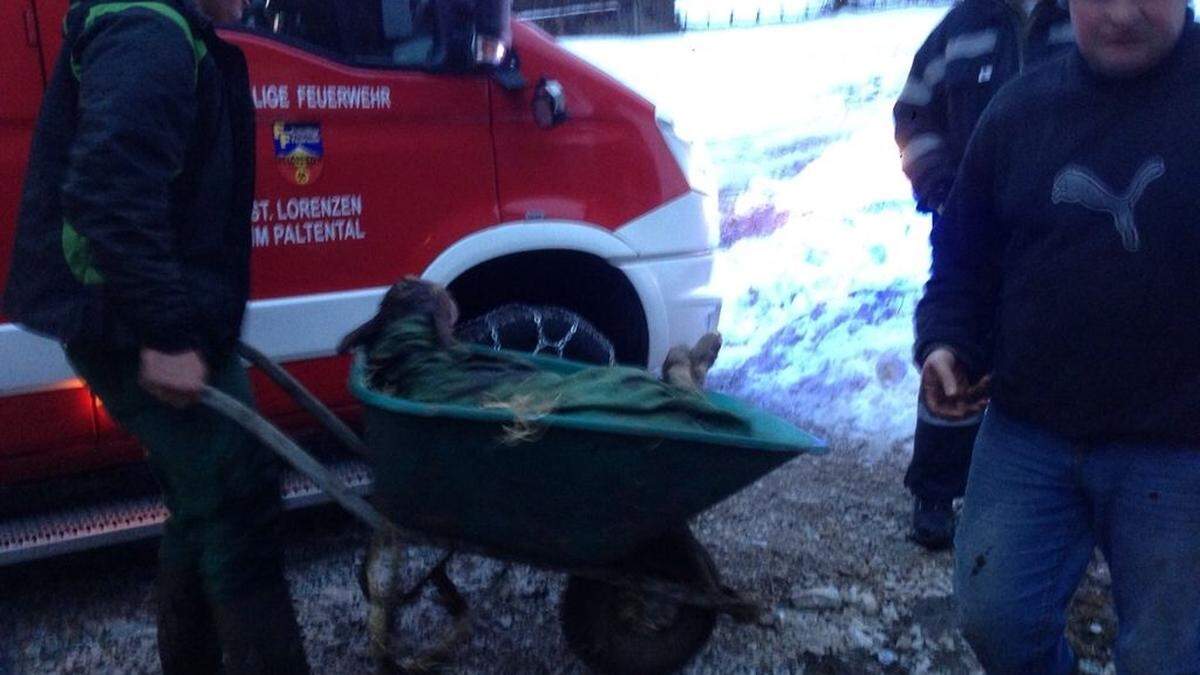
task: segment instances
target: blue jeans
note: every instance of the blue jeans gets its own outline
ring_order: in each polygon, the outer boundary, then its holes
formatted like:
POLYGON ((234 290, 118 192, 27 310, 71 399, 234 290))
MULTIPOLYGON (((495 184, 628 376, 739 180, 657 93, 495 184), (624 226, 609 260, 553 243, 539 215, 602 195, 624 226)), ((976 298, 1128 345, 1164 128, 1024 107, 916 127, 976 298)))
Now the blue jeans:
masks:
POLYGON ((1076 660, 1064 636, 1067 606, 1088 565, 1094 547, 1099 545, 1110 567, 1118 626, 1115 663, 1120 674, 1200 673, 1200 448, 1146 443, 1076 443, 1010 417, 992 406, 986 413, 975 448, 956 543, 955 587, 965 636, 988 673, 1072 673, 1076 660))

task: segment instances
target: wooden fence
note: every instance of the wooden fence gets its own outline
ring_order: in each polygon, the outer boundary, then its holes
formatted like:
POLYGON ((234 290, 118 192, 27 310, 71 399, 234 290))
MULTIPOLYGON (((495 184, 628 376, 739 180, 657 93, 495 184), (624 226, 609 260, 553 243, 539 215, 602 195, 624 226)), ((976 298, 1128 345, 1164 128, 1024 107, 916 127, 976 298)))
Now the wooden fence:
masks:
POLYGON ((518 18, 535 22, 553 34, 576 34, 611 33, 636 34, 679 30, 674 0, 514 0, 513 11, 518 18))
POLYGON ((842 10, 876 10, 920 6, 950 6, 954 0, 737 0, 733 2, 697 2, 689 3, 681 0, 676 10, 679 30, 703 30, 776 24, 797 23, 830 16, 842 10))
POLYGON ((874 10, 918 6, 949 6, 953 0, 514 0, 513 13, 520 19, 534 21, 554 35, 607 33, 630 34, 683 30, 703 30, 801 22, 829 16, 843 10, 874 10))

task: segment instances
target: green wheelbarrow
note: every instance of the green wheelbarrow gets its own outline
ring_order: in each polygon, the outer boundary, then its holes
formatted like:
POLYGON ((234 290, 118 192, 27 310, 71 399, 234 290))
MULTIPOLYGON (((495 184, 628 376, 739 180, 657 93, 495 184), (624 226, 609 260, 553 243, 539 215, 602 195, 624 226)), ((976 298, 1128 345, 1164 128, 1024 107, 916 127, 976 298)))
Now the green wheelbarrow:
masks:
MULTIPOLYGON (((514 441, 513 427, 524 425, 511 410, 430 404, 389 396, 367 387, 359 359, 350 372, 350 390, 364 407, 365 440, 361 440, 278 366, 244 344, 240 353, 293 396, 350 449, 366 456, 373 472, 373 504, 356 495, 314 459, 257 414, 215 390, 207 390, 201 401, 245 427, 378 533, 365 565, 364 585, 375 612, 370 624, 380 631, 390 630, 390 604, 375 603, 376 596, 397 594, 391 584, 399 544, 436 547, 446 552, 417 587, 400 593, 406 601, 418 596, 424 584, 435 586, 449 612, 465 621, 466 602, 445 573, 452 554, 473 554, 569 574, 559 609, 567 645, 583 660, 598 671, 618 673, 666 673, 682 668, 707 642, 719 613, 747 623, 757 620, 763 610, 723 585, 713 559, 692 534, 688 521, 802 453, 825 453, 825 443, 781 419, 725 395, 706 393, 712 403, 749 421, 748 434, 714 433, 598 413, 542 415, 514 441)), ((588 365, 551 358, 521 355, 541 369, 567 374, 588 365)), ((372 635, 373 651, 381 661, 395 659, 383 635, 372 635)), ((406 666, 430 661, 409 657, 406 666)))

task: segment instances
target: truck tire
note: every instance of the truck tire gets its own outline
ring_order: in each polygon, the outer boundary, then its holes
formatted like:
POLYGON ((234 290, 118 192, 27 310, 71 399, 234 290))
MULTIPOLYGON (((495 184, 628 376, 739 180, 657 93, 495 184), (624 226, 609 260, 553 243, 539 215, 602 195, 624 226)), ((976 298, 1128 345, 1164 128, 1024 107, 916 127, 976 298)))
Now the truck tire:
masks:
POLYGON ((570 310, 555 306, 536 306, 520 304, 507 304, 487 312, 458 326, 455 331, 459 339, 497 349, 504 349, 559 357, 571 360, 600 365, 612 365, 616 362, 614 346, 610 340, 585 318, 570 310))

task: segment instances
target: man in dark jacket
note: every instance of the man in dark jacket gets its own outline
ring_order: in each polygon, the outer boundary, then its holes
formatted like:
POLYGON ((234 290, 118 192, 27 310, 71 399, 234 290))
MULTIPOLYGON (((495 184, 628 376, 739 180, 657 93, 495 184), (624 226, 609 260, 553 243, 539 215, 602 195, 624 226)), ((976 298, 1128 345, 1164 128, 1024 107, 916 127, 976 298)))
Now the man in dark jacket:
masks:
POLYGON ((280 506, 277 463, 269 452, 228 422, 192 405, 206 383, 251 403, 247 374, 234 353, 248 294, 251 207, 254 178, 254 116, 245 61, 239 50, 217 38, 211 21, 234 21, 241 15, 244 0, 153 0, 133 3, 87 0, 72 4, 66 19, 64 44, 42 106, 24 188, 12 266, 4 299, 5 311, 25 327, 61 341, 73 366, 115 419, 145 445, 170 512, 161 545, 158 597, 158 640, 164 673, 211 673, 231 673, 304 673, 307 667, 282 568, 275 528, 280 506))
MULTIPOLYGON (((1001 86, 1035 64, 1066 52, 1074 40, 1066 7, 1055 0, 967 0, 952 8, 919 49, 906 85, 894 109, 895 133, 902 157, 902 167, 911 182, 919 211, 932 213, 935 223, 952 184, 967 143, 982 112, 1001 86)), ((934 551, 951 545, 954 525, 953 500, 964 493, 972 448, 978 428, 978 417, 954 422, 938 418, 919 405, 912 459, 904 481, 915 497, 911 538, 934 551)))
POLYGON ((1127 673, 1200 673, 1200 381, 1200 197, 1195 178, 1200 172, 1200 33, 1183 0, 1070 0, 1078 48, 1000 91, 978 125, 944 212, 932 235, 933 270, 917 312, 917 346, 927 408, 950 419, 970 415, 981 401, 968 387, 984 373, 992 373, 991 398, 974 452, 956 549, 956 590, 967 639, 989 673, 1069 673, 1077 665, 1063 634, 1067 605, 1098 544, 1110 568, 1118 626, 1116 668, 1127 673))

